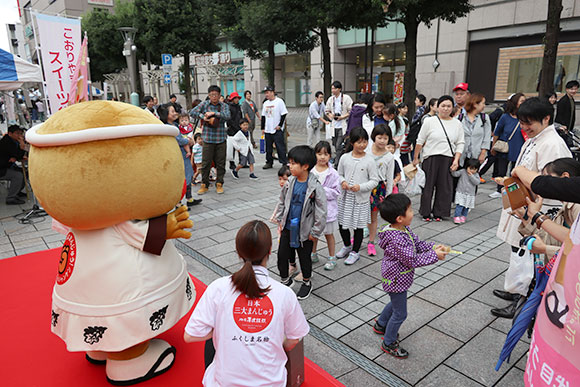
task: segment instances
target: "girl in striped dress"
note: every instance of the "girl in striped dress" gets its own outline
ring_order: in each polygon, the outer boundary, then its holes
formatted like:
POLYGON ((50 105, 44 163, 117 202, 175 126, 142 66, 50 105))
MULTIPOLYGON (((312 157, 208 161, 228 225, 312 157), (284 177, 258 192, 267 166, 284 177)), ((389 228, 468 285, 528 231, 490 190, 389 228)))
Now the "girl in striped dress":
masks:
POLYGON ((374 159, 365 152, 368 142, 368 133, 360 126, 351 131, 346 151, 339 162, 338 173, 340 177, 342 192, 338 199, 338 216, 339 230, 345 246, 336 254, 336 258, 347 258, 344 264, 351 265, 360 259, 359 251, 363 238, 363 229, 371 222, 370 199, 370 193, 377 186, 379 179, 374 159), (354 237, 352 245, 350 238, 350 229, 354 229, 354 237))

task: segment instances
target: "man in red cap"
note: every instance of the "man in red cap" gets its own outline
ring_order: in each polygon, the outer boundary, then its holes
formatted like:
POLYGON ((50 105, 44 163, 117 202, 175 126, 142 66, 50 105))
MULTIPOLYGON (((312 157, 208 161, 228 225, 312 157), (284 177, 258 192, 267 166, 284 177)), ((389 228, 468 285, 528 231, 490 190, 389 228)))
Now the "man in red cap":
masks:
POLYGON ((453 90, 454 94, 455 101, 454 116, 461 113, 470 94, 468 87, 468 83, 462 83, 457 84, 453 90))
POLYGON ((232 92, 228 97, 230 112, 231 113, 230 118, 227 122, 227 146, 226 157, 229 162, 230 169, 235 169, 236 167, 234 156, 233 137, 240 129, 240 123, 242 116, 241 106, 239 102, 241 98, 237 92, 232 92))

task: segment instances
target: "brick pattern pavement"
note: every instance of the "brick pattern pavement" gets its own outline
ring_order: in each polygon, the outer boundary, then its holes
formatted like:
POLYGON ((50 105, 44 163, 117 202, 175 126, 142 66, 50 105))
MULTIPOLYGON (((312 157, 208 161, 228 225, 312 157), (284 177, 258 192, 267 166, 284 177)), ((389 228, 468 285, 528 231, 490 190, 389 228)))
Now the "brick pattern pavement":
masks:
MULTIPOLYGON (((325 240, 318 243, 320 262, 313 265, 313 295, 300 303, 312 329, 305 341, 305 354, 347 386, 415 385, 420 386, 523 386, 523 374, 528 341, 526 336, 516 347, 510 363, 502 366, 498 373, 493 370, 511 321, 496 318, 490 314, 489 308, 508 305, 505 301, 493 297, 491 290, 503 287, 503 274, 509 264, 509 249, 495 237, 501 202, 486 196, 495 189, 490 182, 479 187, 475 210, 470 212, 466 225, 456 226, 449 220, 439 223, 424 223, 417 213, 411 227, 421 238, 451 245, 453 249, 464 252, 437 264, 418 269, 415 282, 409 292, 408 317, 400 331, 402 346, 411 353, 407 360, 394 359, 380 350, 381 338, 372 332, 371 326, 388 299, 380 284, 380 264, 382 252, 377 245, 378 256, 372 258, 366 254, 366 243, 361 249, 361 260, 352 266, 346 266, 341 259, 333 272, 323 270, 327 255, 325 240)), ((250 181, 247 168, 240 170, 240 180, 234 180, 228 172, 224 185, 225 194, 218 196, 212 186, 201 204, 191 209, 190 214, 195 223, 192 239, 175 242, 185 255, 189 270, 206 284, 225 274, 235 272, 241 265, 235 251, 235 235, 240 226, 252 219, 262 219, 270 225, 273 236, 273 254, 269 262, 272 277, 278 279, 276 264, 277 235, 275 225, 268 222, 280 192, 276 175, 277 167, 267 171, 261 170, 265 158, 258 154, 256 173, 261 180, 250 181)), ((62 246, 63 237, 52 230, 49 217, 34 224, 19 224, 13 216, 30 207, 30 202, 22 206, 7 206, 0 200, 0 258, 62 246)), ((291 131, 290 144, 295 145, 304 142, 304 133, 295 122, 303 121, 298 112, 291 110, 289 118, 291 131)), ((419 195, 412 198, 414 209, 418 209, 419 195)), ((0 195, 6 196, 6 187, 0 184, 0 195)), ((336 234, 337 249, 341 247, 340 237, 336 234)), ((297 292, 299 283, 292 286, 297 292)))

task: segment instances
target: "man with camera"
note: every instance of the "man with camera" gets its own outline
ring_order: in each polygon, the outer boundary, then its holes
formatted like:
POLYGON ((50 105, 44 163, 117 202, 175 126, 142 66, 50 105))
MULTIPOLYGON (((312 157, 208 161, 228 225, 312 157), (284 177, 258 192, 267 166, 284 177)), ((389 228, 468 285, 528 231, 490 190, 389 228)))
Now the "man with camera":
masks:
POLYGON ((209 99, 201 103, 194 108, 191 113, 191 117, 199 117, 203 122, 203 128, 202 137, 203 141, 202 160, 202 185, 198 192, 199 195, 205 194, 208 190, 209 184, 209 178, 212 162, 214 163, 217 171, 216 190, 217 194, 223 194, 223 186, 225 170, 226 154, 226 131, 225 124, 231 117, 229 105, 220 101, 221 89, 216 85, 211 85, 208 89, 208 93, 209 99))
POLYGON ((342 146, 343 138, 346 132, 347 126, 347 120, 352 109, 353 101, 349 96, 342 93, 342 85, 340 81, 334 81, 331 86, 331 91, 332 95, 328 98, 326 105, 326 116, 333 118, 330 127, 331 134, 327 133, 326 137, 329 138, 332 136, 332 142, 335 148, 337 155, 342 152, 342 146))

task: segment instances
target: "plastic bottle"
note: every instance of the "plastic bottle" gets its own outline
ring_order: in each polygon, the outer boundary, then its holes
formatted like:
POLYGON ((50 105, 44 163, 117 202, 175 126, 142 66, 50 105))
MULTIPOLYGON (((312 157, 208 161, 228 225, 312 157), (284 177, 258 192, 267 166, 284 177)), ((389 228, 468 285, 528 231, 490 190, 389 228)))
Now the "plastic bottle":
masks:
POLYGON ((299 228, 299 218, 292 218, 290 222, 290 247, 295 248, 296 248, 300 247, 299 228))
POLYGON ((263 134, 260 139, 260 152, 261 154, 265 154, 266 153, 266 149, 265 138, 263 134))

